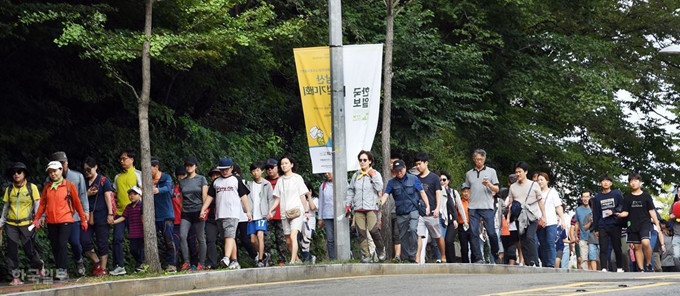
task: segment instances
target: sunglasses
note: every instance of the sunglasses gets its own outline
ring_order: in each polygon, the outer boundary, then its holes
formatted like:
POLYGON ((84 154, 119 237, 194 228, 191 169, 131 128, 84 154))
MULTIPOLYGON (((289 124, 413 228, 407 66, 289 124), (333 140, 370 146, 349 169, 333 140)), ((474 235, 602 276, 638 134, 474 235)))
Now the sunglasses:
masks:
POLYGON ((443 178, 439 180, 442 182, 445 182, 449 180, 447 178, 443 178))
POLYGON ((367 162, 370 160, 368 159, 359 159, 359 162, 367 162))
POLYGON ((21 175, 23 172, 23 170, 15 170, 13 173, 16 175, 21 175))

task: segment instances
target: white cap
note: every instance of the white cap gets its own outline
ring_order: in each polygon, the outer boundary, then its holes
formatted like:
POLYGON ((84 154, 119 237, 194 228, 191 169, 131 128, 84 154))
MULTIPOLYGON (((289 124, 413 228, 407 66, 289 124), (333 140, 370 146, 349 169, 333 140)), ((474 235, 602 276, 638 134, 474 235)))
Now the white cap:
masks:
POLYGON ((46 167, 46 172, 50 170, 48 169, 61 169, 63 168, 61 163, 58 161, 51 161, 50 163, 49 161, 47 168, 46 167))
POLYGON ((131 188, 126 192, 131 193, 129 192, 133 191, 139 195, 142 195, 142 189, 137 186, 135 186, 131 188))

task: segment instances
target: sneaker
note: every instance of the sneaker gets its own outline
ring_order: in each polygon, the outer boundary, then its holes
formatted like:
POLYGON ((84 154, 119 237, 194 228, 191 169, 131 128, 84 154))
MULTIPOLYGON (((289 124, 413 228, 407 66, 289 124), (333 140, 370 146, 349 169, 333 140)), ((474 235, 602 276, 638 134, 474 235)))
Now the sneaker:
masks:
POLYGON ((314 264, 312 265, 316 264, 316 261, 317 257, 314 255, 312 255, 311 258, 311 264, 314 264))
POLYGON ((288 264, 290 265, 300 265, 304 263, 302 261, 298 259, 298 260, 294 262, 292 261, 288 264))
POLYGON ((170 273, 176 273, 177 271, 177 270, 176 266, 172 265, 168 265, 166 269, 165 268, 165 272, 170 273))
POLYGON ((127 273, 124 267, 117 266, 114 270, 113 270, 109 272, 109 274, 117 276, 120 275, 125 275, 127 273))
POLYGON ((220 262, 221 266, 222 264, 224 268, 228 267, 230 263, 230 259, 227 257, 223 257, 223 258, 220 262))
POLYGON ((647 265, 645 267, 645 272, 654 272, 654 270, 651 264, 647 265))
POLYGON ((104 276, 109 274, 107 270, 105 268, 101 268, 98 274, 98 276, 104 276))
POLYGON ((187 262, 183 263, 183 264, 181 268, 181 271, 189 271, 190 273, 191 269, 191 265, 187 262))
POLYGON ((198 265, 196 267, 196 271, 203 271, 205 269, 203 265, 204 264, 198 263, 198 265))
POLYGON ((625 271, 621 268, 618 268, 616 272, 618 273, 622 273, 625 271))
POLYGON ((21 279, 14 277, 16 278, 13 278, 11 282, 8 284, 11 286, 16 286, 25 284, 20 280, 21 279))
POLYGON ((383 261, 386 259, 386 251, 384 246, 380 251, 379 249, 378 256, 378 260, 382 262, 383 261))
POLYGON ((267 267, 271 266, 271 254, 266 252, 265 251, 264 256, 262 261, 263 261, 265 265, 265 267, 267 267))
POLYGON ((435 259, 435 263, 442 263, 442 260, 441 259, 437 259, 436 261, 435 259))
POLYGON ((364 263, 370 263, 372 262, 372 258, 370 257, 366 257, 362 258, 361 262, 364 263))
POLYGON ((600 271, 605 272, 609 271, 605 268, 604 268, 600 271))
POLYGON ((239 261, 234 260, 233 261, 232 260, 228 266, 228 269, 241 269, 241 267, 239 263, 237 262, 239 261))
POLYGON ((391 261, 394 263, 400 263, 401 261, 400 257, 399 256, 395 256, 391 261))
POLYGON ((259 268, 265 267, 265 264, 263 260, 258 260, 257 265, 255 265, 259 268))
POLYGON ((55 280, 60 281, 68 281, 69 279, 69 277, 66 269, 57 269, 56 273, 55 274, 55 280))
POLYGON ((93 276, 99 276, 101 272, 102 268, 101 267, 101 262, 97 262, 93 264, 93 268, 92 273, 93 276))
POLYGON ((80 277, 85 275, 86 270, 84 264, 82 257, 81 259, 76 262, 76 267, 77 275, 80 277))
POLYGON ((145 265, 140 265, 136 267, 135 270, 136 273, 143 272, 147 271, 146 270, 145 265))

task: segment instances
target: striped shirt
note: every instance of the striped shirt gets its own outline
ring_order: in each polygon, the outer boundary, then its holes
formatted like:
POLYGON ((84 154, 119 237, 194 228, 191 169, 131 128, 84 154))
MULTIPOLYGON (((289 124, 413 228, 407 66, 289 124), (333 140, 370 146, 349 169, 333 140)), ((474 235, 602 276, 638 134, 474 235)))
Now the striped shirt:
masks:
POLYGON ((142 216, 142 201, 136 203, 131 203, 127 205, 122 215, 126 219, 126 223, 128 227, 129 237, 130 239, 143 238, 144 236, 142 216))

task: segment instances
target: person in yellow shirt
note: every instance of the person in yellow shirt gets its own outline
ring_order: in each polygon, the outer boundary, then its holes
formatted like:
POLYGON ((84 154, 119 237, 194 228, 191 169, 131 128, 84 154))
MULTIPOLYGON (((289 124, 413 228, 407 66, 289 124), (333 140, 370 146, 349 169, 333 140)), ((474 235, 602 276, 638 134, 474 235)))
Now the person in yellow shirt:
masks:
POLYGON ((19 285, 23 284, 20 277, 19 267, 18 244, 21 242, 24 252, 31 262, 31 268, 38 270, 38 275, 44 275, 44 264, 35 248, 34 233, 33 227, 31 227, 32 221, 39 204, 40 192, 35 184, 29 183, 26 178, 29 173, 25 164, 20 162, 16 162, 6 172, 6 177, 12 181, 11 185, 5 189, 3 200, 3 209, 0 218, 0 229, 6 224, 5 230, 8 238, 7 249, 7 266, 11 273, 13 278, 9 285, 19 285))
MULTIPOLYGON (((141 175, 141 171, 135 169, 134 164, 136 155, 134 151, 130 149, 126 149, 119 153, 119 161, 123 171, 114 178, 113 188, 117 195, 116 197, 117 205, 115 220, 121 217, 127 205, 131 203, 130 199, 128 195, 128 190, 135 186, 142 187, 141 175)), ((113 261, 115 266, 114 270, 109 272, 110 275, 125 275, 126 271, 124 265, 123 242, 125 227, 125 223, 113 224, 113 261)))

